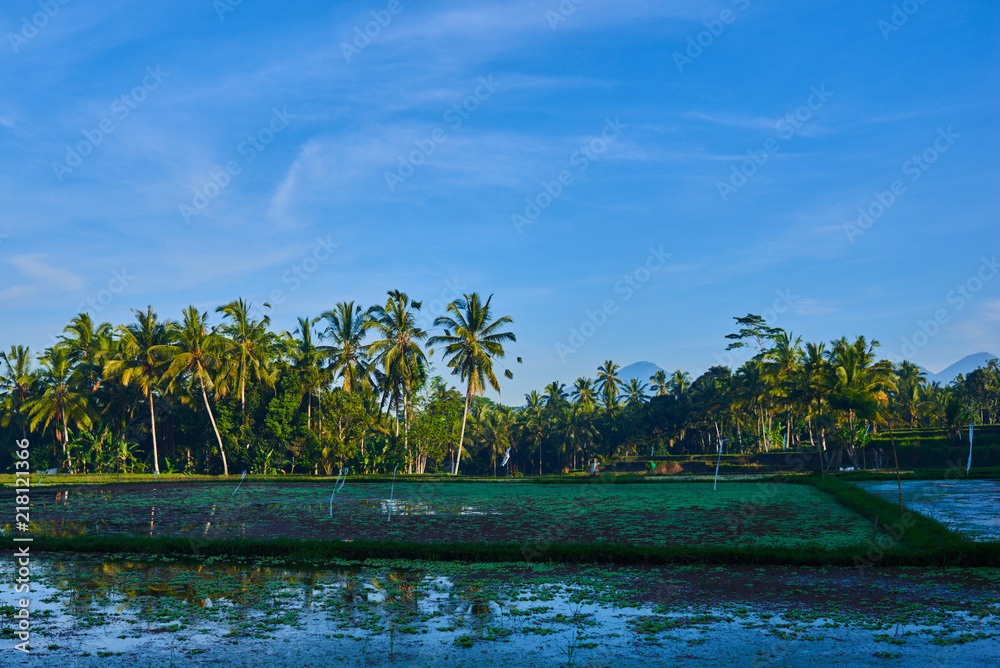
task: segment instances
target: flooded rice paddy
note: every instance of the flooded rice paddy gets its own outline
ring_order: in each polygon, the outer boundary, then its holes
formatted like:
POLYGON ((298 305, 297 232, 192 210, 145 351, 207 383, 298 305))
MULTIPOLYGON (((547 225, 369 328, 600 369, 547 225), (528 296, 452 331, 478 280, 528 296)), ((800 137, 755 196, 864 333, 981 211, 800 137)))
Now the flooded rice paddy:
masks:
MULTIPOLYGON (((935 481, 902 481, 903 504, 914 510, 937 520, 952 530, 960 532, 977 541, 1000 541, 1000 480, 939 480, 935 481)), ((894 502, 898 501, 899 489, 895 481, 855 482, 862 489, 894 502)))
MULTIPOLYGON (((872 523, 811 486, 771 482, 720 482, 717 492, 708 483, 670 482, 623 485, 605 484, 557 485, 474 483, 463 484, 419 483, 350 483, 338 492, 332 484, 256 482, 250 477, 242 485, 199 482, 120 485, 45 486, 32 488, 31 534, 73 536, 84 534, 162 537, 271 539, 280 537, 339 540, 396 540, 422 542, 513 542, 556 541, 567 543, 612 542, 637 545, 774 545, 835 548, 867 544, 872 534, 872 523)), ((0 525, 0 535, 12 533, 13 525, 0 525)), ((0 498, 14 491, 2 490, 0 498)))
MULTIPOLYGON (((1000 627, 1000 572, 996 569, 850 569, 753 567, 580 567, 546 564, 469 564, 392 561, 298 564, 242 559, 177 562, 170 559, 73 557, 35 554, 32 576, 32 655, 4 650, 3 666, 175 666, 219 664, 229 666, 417 666, 834 665, 938 666, 985 665, 996 657, 1000 627)), ((4 642, 12 644, 13 566, 1 565, 4 642)))

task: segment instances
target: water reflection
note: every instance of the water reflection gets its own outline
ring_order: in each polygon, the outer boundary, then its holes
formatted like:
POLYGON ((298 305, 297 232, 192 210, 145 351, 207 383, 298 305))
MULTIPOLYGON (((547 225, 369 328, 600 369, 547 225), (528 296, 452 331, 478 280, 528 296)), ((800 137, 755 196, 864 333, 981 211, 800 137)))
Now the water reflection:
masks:
MULTIPOLYGON (((187 665, 175 660, 180 652, 210 652, 211 663, 260 665, 261 652, 272 653, 275 643, 294 642, 297 651, 311 652, 300 665, 328 665, 328 656, 347 653, 348 665, 408 665, 405 656, 392 658, 391 649, 436 665, 451 665, 441 653, 474 643, 478 651, 501 652, 510 665, 565 665, 570 642, 585 650, 600 646, 602 663, 632 665, 637 647, 665 647, 648 663, 665 666, 684 644, 729 641, 733 648, 790 646, 796 638, 809 642, 810 660, 862 644, 862 654, 848 656, 855 664, 886 647, 872 640, 872 626, 849 630, 851 615, 839 615, 837 625, 824 615, 803 620, 800 602, 748 603, 742 593, 697 604, 678 599, 670 604, 634 601, 621 595, 641 579, 686 574, 687 567, 668 572, 585 569, 575 578, 562 571, 523 570, 509 565, 439 565, 409 562, 284 566, 280 561, 225 563, 211 557, 200 561, 59 559, 40 558, 32 583, 38 619, 50 624, 47 635, 60 646, 72 640, 74 652, 120 651, 146 659, 143 665, 187 665)), ((913 632, 907 646, 930 633, 952 635, 994 630, 998 615, 971 615, 951 621, 959 628, 944 630, 942 613, 931 603, 927 615, 913 614, 896 633, 913 632)), ((858 589, 865 577, 848 570, 806 570, 785 581, 788 586, 827 585, 858 589)), ((968 659, 986 659, 991 644, 962 640, 961 650, 968 659)), ((921 601, 933 587, 916 578, 901 587, 916 589, 921 601)), ((977 605, 992 598, 967 588, 954 596, 973 595, 977 605)), ((699 586, 691 580, 680 589, 694 593, 699 586)), ((0 604, 9 602, 10 590, 0 592, 0 604)), ((11 567, 0 562, 0 574, 11 573, 11 567)), ((765 573, 761 582, 775 582, 765 573)))
MULTIPOLYGON (((954 480, 950 481, 902 481, 902 491, 904 504, 943 523, 950 529, 962 532, 974 540, 983 541, 1000 540, 1000 480, 954 480)), ((898 498, 898 490, 896 481, 887 482, 859 481, 856 485, 883 498, 894 501, 898 498)))
POLYGON ((367 508, 378 508, 382 513, 388 515, 391 508, 392 515, 409 515, 413 516, 430 515, 502 515, 499 511, 493 510, 489 511, 466 505, 452 505, 395 499, 360 499, 359 504, 367 508))

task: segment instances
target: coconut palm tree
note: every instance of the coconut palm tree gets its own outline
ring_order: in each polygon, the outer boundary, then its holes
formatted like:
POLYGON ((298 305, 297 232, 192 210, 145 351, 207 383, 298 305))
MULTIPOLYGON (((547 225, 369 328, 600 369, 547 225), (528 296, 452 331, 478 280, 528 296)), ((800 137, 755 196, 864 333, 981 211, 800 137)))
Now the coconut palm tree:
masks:
POLYGON ((661 369, 653 374, 650 378, 651 385, 650 389, 656 393, 656 396, 663 396, 668 394, 670 388, 665 371, 661 369))
POLYGON ((27 439, 27 417, 25 413, 28 401, 32 396, 38 379, 31 367, 30 349, 23 346, 11 346, 10 352, 0 352, 0 400, 2 411, 0 418, 0 426, 8 427, 15 418, 22 431, 22 438, 27 439))
POLYGON ((646 392, 646 385, 634 377, 624 388, 625 396, 626 394, 628 404, 635 405, 643 405, 648 399, 646 392))
POLYGON ((104 369, 104 361, 114 348, 112 324, 106 322, 95 326, 89 314, 82 313, 74 317, 66 327, 58 345, 66 348, 70 362, 76 368, 81 381, 86 383, 92 392, 96 392, 100 386, 104 369))
POLYGON ((594 442, 599 434, 593 422, 593 404, 578 404, 574 405, 569 416, 564 436, 568 444, 572 446, 572 467, 576 469, 576 452, 582 450, 583 460, 591 450, 594 442))
POLYGON ((617 399, 624 382, 616 375, 621 367, 610 360, 606 360, 604 364, 598 368, 597 378, 598 384, 598 389, 602 397, 605 406, 609 413, 613 416, 618 403, 617 399))
POLYGON ((924 402, 924 392, 927 387, 926 371, 915 364, 904 360, 896 371, 898 391, 895 398, 900 409, 901 417, 905 414, 907 422, 911 428, 915 427, 919 411, 924 402))
MULTIPOLYGON (((487 383, 499 393, 500 387, 493 369, 494 360, 505 357, 504 343, 517 341, 515 335, 508 331, 502 331, 503 326, 513 323, 512 317, 504 316, 493 319, 491 311, 492 294, 483 304, 478 293, 473 292, 451 302, 447 308, 446 314, 435 319, 434 327, 444 327, 444 334, 431 337, 427 344, 431 346, 442 345, 449 366, 467 385, 466 395, 454 474, 458 474, 469 404, 473 395, 483 394, 487 383)), ((514 377, 511 371, 505 369, 505 375, 509 378, 514 377)))
POLYGON ((764 352, 765 368, 772 380, 776 396, 787 411, 787 426, 786 437, 790 442, 792 429, 795 387, 801 366, 801 362, 803 354, 801 347, 801 337, 794 337, 792 333, 779 329, 772 339, 774 345, 764 352))
POLYGON ((494 468, 494 476, 497 476, 497 456, 505 452, 511 445, 510 424, 510 409, 502 407, 490 407, 485 410, 481 426, 481 433, 482 445, 489 451, 494 468))
POLYGON ((523 412, 525 419, 522 427, 526 435, 531 438, 538 453, 538 475, 542 474, 541 462, 542 458, 541 445, 549 426, 548 414, 544 410, 544 402, 542 396, 537 391, 533 390, 525 395, 526 403, 523 412))
MULTIPOLYGON (((312 412, 312 397, 319 391, 322 400, 322 387, 328 383, 324 379, 324 364, 329 350, 325 347, 316 345, 314 338, 314 330, 318 319, 298 317, 298 326, 294 332, 283 332, 281 338, 286 356, 291 362, 291 366, 302 382, 307 403, 307 426, 313 429, 312 412)), ((319 433, 318 426, 315 432, 319 433)))
POLYGON ((362 343, 364 338, 369 317, 354 301, 337 303, 335 308, 322 314, 320 318, 327 321, 327 327, 321 334, 321 338, 333 341, 333 346, 322 346, 330 360, 330 370, 335 378, 343 378, 342 389, 349 393, 358 389, 359 385, 368 381, 367 361, 368 357, 366 348, 362 343))
POLYGON ((568 395, 565 390, 565 384, 554 380, 545 387, 544 394, 547 409, 554 410, 565 406, 568 402, 568 395))
POLYGON ((692 379, 689 373, 677 369, 671 376, 669 383, 669 391, 676 399, 680 400, 685 398, 691 386, 692 379))
POLYGON ((121 357, 107 362, 104 369, 104 376, 118 378, 122 385, 127 387, 134 382, 145 396, 149 404, 154 466, 154 472, 159 473, 158 449, 156 436, 155 399, 154 393, 160 382, 166 367, 163 346, 168 343, 165 324, 157 321, 156 314, 149 305, 146 312, 132 310, 138 322, 125 326, 120 326, 117 330, 119 334, 121 357))
POLYGON ((738 398, 750 411, 755 419, 755 432, 759 443, 766 451, 770 451, 771 439, 769 425, 769 413, 771 394, 771 387, 770 380, 765 371, 764 363, 757 358, 746 361, 736 372, 734 382, 738 398))
MULTIPOLYGON (((240 396, 241 413, 245 413, 245 388, 248 377, 268 386, 274 385, 270 370, 270 362, 275 353, 276 345, 275 337, 268 329, 271 320, 267 315, 256 321, 250 311, 252 304, 240 298, 217 308, 216 313, 222 313, 224 318, 230 322, 217 331, 230 339, 236 357, 235 365, 226 364, 227 371, 234 375, 240 396)), ((270 308, 269 303, 263 302, 262 307, 270 308)), ((228 362, 229 355, 225 355, 222 360, 228 362)))
POLYGON ((808 420, 810 439, 822 459, 822 455, 826 450, 826 428, 823 411, 829 395, 833 390, 835 383, 835 374, 826 357, 825 342, 806 343, 799 386, 799 392, 809 405, 808 420), (820 440, 817 444, 814 440, 814 426, 819 426, 820 440))
POLYGON ((72 468, 72 457, 69 447, 70 440, 68 427, 71 422, 77 427, 88 429, 93 425, 86 395, 79 390, 73 367, 64 348, 54 347, 46 350, 40 358, 42 369, 38 381, 42 394, 28 401, 29 428, 35 430, 41 423, 43 433, 54 420, 63 430, 56 429, 56 440, 62 445, 62 449, 68 468, 72 468))
POLYGON ((228 466, 221 437, 217 427, 208 397, 208 390, 215 388, 217 396, 223 393, 225 373, 218 373, 224 368, 224 356, 228 347, 226 340, 207 326, 208 314, 200 312, 198 308, 192 305, 185 309, 182 323, 178 325, 171 323, 169 331, 172 342, 156 351, 169 361, 169 365, 163 376, 164 380, 169 382, 168 390, 173 391, 181 387, 190 393, 197 382, 217 440, 222 461, 224 475, 228 477, 228 466), (218 386, 213 378, 214 374, 219 374, 218 386))
MULTIPOLYGON (((387 382, 402 398, 403 414, 404 448, 407 452, 407 471, 412 474, 413 458, 409 448, 410 403, 415 384, 423 382, 426 376, 426 356, 418 343, 428 337, 427 333, 416 325, 416 314, 421 308, 421 302, 410 300, 407 294, 397 290, 388 292, 388 299, 385 306, 373 306, 368 311, 368 320, 363 327, 376 330, 376 336, 381 337, 368 346, 368 354, 380 366, 387 382)), ((397 414, 397 436, 399 423, 397 414)))
MULTIPOLYGON (((893 364, 886 360, 876 360, 875 349, 881 344, 876 340, 869 342, 861 335, 851 344, 843 337, 833 342, 828 358, 836 376, 836 388, 830 399, 830 405, 846 414, 849 441, 845 446, 856 468, 858 463, 854 447, 860 420, 875 421, 879 407, 888 405, 889 392, 898 392, 893 364)), ((842 451, 839 447, 836 456, 838 466, 842 451)))
POLYGON ((592 406, 596 404, 597 396, 593 381, 589 378, 581 377, 575 381, 572 396, 573 400, 576 405, 585 405, 592 406))

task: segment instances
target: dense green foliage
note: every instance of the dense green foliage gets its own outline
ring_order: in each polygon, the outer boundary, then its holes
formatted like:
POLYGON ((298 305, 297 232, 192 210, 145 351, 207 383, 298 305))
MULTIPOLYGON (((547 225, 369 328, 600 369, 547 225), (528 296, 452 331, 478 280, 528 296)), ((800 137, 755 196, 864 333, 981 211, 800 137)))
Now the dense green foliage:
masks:
MULTIPOLYGON (((737 369, 715 366, 694 380, 687 372, 657 373, 646 382, 620 378, 620 366, 610 360, 571 387, 557 381, 526 395, 524 406, 508 407, 481 396, 487 387, 500 388, 496 366, 502 368, 511 319, 491 314, 491 301, 472 293, 452 303, 430 333, 417 325, 421 303, 392 290, 385 304, 366 309, 346 301, 317 318, 300 318, 295 332, 273 332, 264 310, 240 299, 216 309, 222 319, 212 326, 208 314, 190 306, 179 321, 161 320, 151 308, 136 312, 136 322, 115 327, 80 313, 65 329, 60 342, 36 356, 20 345, 0 354, 0 435, 6 445, 24 437, 32 443, 32 467, 105 473, 160 472, 336 475, 345 467, 354 473, 415 474, 464 471, 476 475, 550 474, 586 469, 593 458, 605 463, 625 457, 716 453, 755 453, 794 448, 820 452, 828 468, 863 464, 872 447, 959 451, 969 423, 985 424, 995 419, 1000 399, 1000 368, 996 360, 945 387, 927 382, 921 369, 906 361, 898 366, 875 357, 878 341, 837 339, 830 344, 807 343, 753 315, 737 319, 738 331, 727 336, 731 348, 749 348, 756 354, 737 369), (435 347, 459 387, 451 386, 433 367, 435 347), (891 430, 899 431, 899 439, 885 440, 891 430)), ((0 470, 11 471, 10 447, 0 448, 0 470)), ((932 466, 945 466, 940 456, 913 455, 932 466)), ((995 445, 996 435, 984 430, 977 443, 995 445)))

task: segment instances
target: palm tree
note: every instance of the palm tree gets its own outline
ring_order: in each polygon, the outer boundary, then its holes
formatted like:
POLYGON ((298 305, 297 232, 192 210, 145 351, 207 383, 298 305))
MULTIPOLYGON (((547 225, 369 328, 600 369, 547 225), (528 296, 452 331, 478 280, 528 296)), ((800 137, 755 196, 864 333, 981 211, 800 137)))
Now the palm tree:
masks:
POLYGON ((665 371, 661 369, 653 374, 650 378, 651 384, 651 389, 656 392, 656 396, 663 396, 667 394, 670 388, 665 371))
POLYGON ((898 379, 897 383, 899 392, 895 395, 901 411, 905 410, 908 424, 911 428, 915 427, 919 408, 923 403, 923 397, 924 391, 927 386, 926 372, 914 363, 904 360, 900 365, 896 373, 898 379))
MULTIPOLYGON (((369 309, 365 328, 375 329, 381 338, 369 345, 368 351, 373 360, 381 365, 388 385, 401 394, 403 405, 404 447, 407 452, 407 472, 412 473, 413 459, 409 447, 410 401, 415 384, 423 381, 426 375, 426 357, 418 342, 428 337, 427 333, 416 325, 415 316, 422 306, 420 302, 410 300, 407 294, 397 290, 389 291, 385 306, 374 306, 369 309)), ((397 438, 399 422, 397 412, 396 429, 397 438)))
POLYGON ((634 377, 624 389, 627 396, 627 403, 635 405, 643 405, 648 399, 646 392, 646 385, 634 377))
POLYGON ((576 454, 582 443, 584 459, 593 446, 594 440, 600 435, 593 423, 593 404, 583 404, 577 403, 572 409, 565 432, 565 438, 573 447, 572 451, 573 455, 572 467, 576 469, 576 454))
POLYGON ((547 409, 554 410, 562 407, 568 403, 568 395, 565 391, 565 385, 559 381, 554 381, 547 385, 544 391, 544 395, 547 409))
POLYGON ((617 405, 617 398, 623 383, 617 374, 621 367, 608 359, 598 370, 597 376, 599 393, 600 392, 606 408, 612 416, 617 405))
POLYGON ((111 353, 114 346, 112 325, 106 322, 95 326, 89 314, 80 313, 64 329, 64 334, 60 336, 61 341, 58 345, 66 348, 70 362, 76 368, 78 373, 91 389, 91 393, 97 391, 101 383, 103 370, 103 359, 111 353))
POLYGON ((21 346, 11 346, 10 352, 0 352, 0 361, 3 365, 0 375, 0 406, 2 406, 2 417, 0 417, 0 426, 7 427, 15 417, 20 424, 23 439, 27 439, 27 422, 22 413, 32 395, 38 378, 31 368, 31 357, 29 348, 21 346))
POLYGON ((494 476, 498 475, 496 457, 511 446, 510 430, 510 410, 502 407, 487 408, 482 421, 482 445, 486 447, 490 453, 494 469, 494 476))
POLYGON ((54 347, 47 350, 40 358, 42 369, 38 382, 43 391, 41 395, 28 402, 30 424, 29 428, 33 430, 41 423, 43 432, 54 421, 62 427, 62 432, 56 429, 57 441, 61 442, 63 453, 66 458, 68 468, 72 468, 72 457, 69 448, 69 435, 68 426, 71 421, 79 428, 90 428, 92 424, 86 396, 78 390, 73 368, 67 352, 62 348, 54 347))
POLYGON ((806 343, 799 390, 809 404, 808 420, 810 436, 810 440, 816 448, 821 460, 821 473, 824 468, 822 464, 822 456, 826 449, 826 425, 823 418, 823 408, 826 401, 835 384, 835 375, 826 357, 825 342, 806 343), (814 427, 818 423, 820 434, 820 443, 815 443, 813 439, 814 427))
POLYGON ((335 377, 343 378, 342 389, 349 393, 357 389, 360 383, 367 382, 368 374, 366 366, 367 352, 362 343, 369 319, 366 313, 352 301, 348 302, 344 301, 337 304, 333 310, 324 313, 319 317, 328 321, 328 325, 320 337, 333 341, 333 346, 323 346, 331 362, 330 369, 335 377))
POLYGON ((769 451, 771 443, 768 418, 771 394, 771 386, 762 361, 755 358, 747 361, 738 369, 735 375, 735 386, 739 400, 748 408, 755 418, 755 431, 758 440, 758 444, 762 445, 765 451, 769 451))
MULTIPOLYGON (((507 315, 493 320, 491 312, 492 295, 482 304, 479 294, 474 292, 452 302, 447 308, 446 314, 435 319, 434 326, 446 328, 444 334, 431 337, 428 342, 429 346, 443 345, 448 365, 463 380, 468 381, 454 474, 458 474, 461 458, 465 427, 471 396, 484 393, 487 382, 498 394, 501 388, 493 371, 493 360, 505 357, 503 343, 516 341, 515 335, 507 331, 500 331, 502 327, 514 321, 507 315)), ((511 371, 505 369, 505 375, 509 378, 514 377, 511 371)))
MULTIPOLYGON (((836 388, 830 400, 831 406, 846 413, 849 441, 847 448, 855 466, 859 466, 854 449, 859 419, 875 422, 879 407, 888 405, 888 393, 898 391, 895 381, 894 365, 885 359, 876 361, 875 350, 880 345, 878 341, 867 342, 863 336, 858 336, 854 343, 850 343, 844 338, 834 341, 828 359, 836 375, 836 388)), ((838 466, 842 450, 838 448, 837 454, 838 466)))
POLYGON ((777 394, 787 409, 787 424, 786 439, 790 442, 792 431, 794 389, 802 360, 801 337, 792 338, 793 334, 779 328, 773 339, 773 347, 765 351, 763 359, 766 363, 766 369, 771 377, 777 394))
POLYGON ((147 399, 149 404, 155 473, 159 473, 158 451, 156 435, 156 423, 154 407, 154 391, 160 382, 165 366, 163 347, 167 342, 165 326, 157 321, 156 314, 149 305, 145 313, 135 310, 136 323, 118 328, 122 357, 108 362, 105 367, 104 374, 109 377, 117 377, 125 388, 134 381, 147 399))
MULTIPOLYGON (((239 390, 241 411, 245 413, 245 389, 248 376, 271 386, 273 380, 269 372, 270 361, 275 351, 275 338, 268 329, 270 318, 266 315, 259 320, 254 320, 254 316, 250 313, 251 304, 241 298, 217 308, 215 312, 223 314, 223 318, 231 321, 219 331, 230 339, 234 348, 239 352, 235 368, 229 367, 232 373, 235 373, 239 390)), ((270 308, 269 303, 263 302, 262 307, 270 308)))
POLYGON ((679 400, 685 398, 691 385, 692 379, 689 373, 677 369, 671 376, 669 383, 669 390, 672 395, 679 400))
MULTIPOLYGON (((207 390, 216 386, 212 376, 223 368, 223 357, 226 347, 226 341, 214 331, 207 328, 208 312, 202 313, 193 305, 185 309, 183 321, 180 327, 172 323, 169 330, 173 340, 171 344, 160 347, 159 351, 169 360, 169 366, 163 376, 164 380, 170 380, 169 390, 182 386, 190 393, 195 382, 197 382, 217 440, 224 470, 224 475, 228 477, 228 466, 221 437, 216 424, 208 398, 207 390)), ((220 384, 217 394, 224 388, 224 384, 220 384)))
MULTIPOLYGON (((326 347, 315 345, 313 337, 315 324, 318 320, 298 317, 298 327, 293 333, 283 332, 282 337, 286 356, 291 360, 291 365, 302 381, 307 401, 307 424, 309 428, 313 429, 312 412, 312 396, 326 384, 323 378, 323 363, 326 358, 327 352, 326 347)), ((321 405, 322 394, 320 394, 320 409, 321 405)))
POLYGON ((542 461, 541 444, 548 427, 548 417, 544 410, 544 404, 542 396, 537 391, 533 390, 525 396, 526 404, 523 410, 526 417, 523 427, 525 431, 531 438, 538 453, 538 474, 542 475, 542 461))
POLYGON ((575 404, 593 406, 596 402, 597 397, 593 382, 590 378, 580 377, 575 381, 572 396, 575 404))

